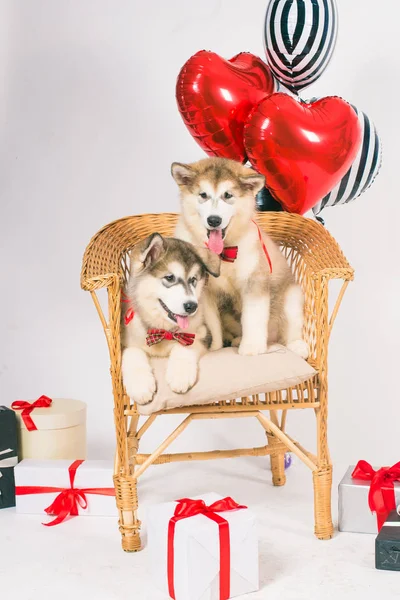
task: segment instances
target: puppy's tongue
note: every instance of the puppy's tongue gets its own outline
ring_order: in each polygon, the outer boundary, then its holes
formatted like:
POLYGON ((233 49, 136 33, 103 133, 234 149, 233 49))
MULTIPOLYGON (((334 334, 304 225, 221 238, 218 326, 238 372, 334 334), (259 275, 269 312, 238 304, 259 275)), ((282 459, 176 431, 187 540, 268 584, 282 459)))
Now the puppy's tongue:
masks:
POLYGON ((176 318, 178 326, 182 329, 187 329, 189 324, 189 320, 187 316, 174 315, 176 316, 176 318))
POLYGON ((213 252, 219 255, 220 254, 222 253, 224 245, 223 246, 222 230, 220 229, 215 229, 210 231, 209 239, 208 244, 208 248, 213 252))

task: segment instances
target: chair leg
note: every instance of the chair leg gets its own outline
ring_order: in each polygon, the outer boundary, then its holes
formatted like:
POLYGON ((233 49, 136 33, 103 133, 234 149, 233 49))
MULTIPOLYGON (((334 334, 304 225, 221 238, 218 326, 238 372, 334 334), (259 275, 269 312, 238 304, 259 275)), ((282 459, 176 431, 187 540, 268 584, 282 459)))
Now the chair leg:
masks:
POLYGON ((315 534, 318 539, 323 540, 332 539, 334 531, 331 514, 331 499, 332 477, 332 466, 328 465, 327 467, 321 468, 313 472, 314 496, 315 524, 315 534))
POLYGON ((274 435, 267 433, 268 444, 272 451, 270 455, 270 460, 272 475, 272 481, 274 486, 282 486, 286 483, 286 479, 284 461, 285 449, 282 444, 274 435))
MULTIPOLYGON (((266 432, 268 444, 272 451, 270 455, 270 460, 272 475, 273 486, 281 486, 285 485, 286 481, 284 458, 286 449, 283 445, 272 433, 266 432)), ((278 416, 277 411, 270 410, 270 417, 272 422, 278 427, 284 430, 284 418, 280 426, 278 416)))
POLYGON ((140 529, 141 524, 137 517, 138 502, 137 489, 137 480, 132 477, 115 476, 114 480, 116 495, 117 505, 120 517, 119 522, 119 528, 122 538, 122 547, 125 552, 135 552, 141 550, 140 529))
POLYGON ((326 372, 320 372, 320 400, 321 406, 315 410, 317 423, 317 449, 318 470, 313 471, 314 497, 315 525, 315 534, 318 539, 325 540, 332 538, 334 531, 331 512, 332 469, 328 444, 327 427, 327 385, 326 372))

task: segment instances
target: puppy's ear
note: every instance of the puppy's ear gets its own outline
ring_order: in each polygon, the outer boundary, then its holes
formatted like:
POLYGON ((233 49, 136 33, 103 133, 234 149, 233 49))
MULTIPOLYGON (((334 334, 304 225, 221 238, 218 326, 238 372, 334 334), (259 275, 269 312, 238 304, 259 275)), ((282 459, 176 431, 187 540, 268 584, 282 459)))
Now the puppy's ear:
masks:
POLYGON ((171 166, 171 173, 176 182, 179 186, 186 186, 190 184, 193 180, 195 176, 194 170, 188 165, 180 163, 174 162, 171 166))
POLYGON ((215 277, 219 277, 220 273, 221 261, 220 257, 215 253, 206 248, 196 247, 195 250, 202 264, 208 273, 215 277))
POLYGON ((134 268, 137 273, 147 268, 159 260, 166 251, 166 240, 158 233, 154 233, 144 240, 134 249, 132 257, 133 258, 134 268))
POLYGON ((254 173, 256 174, 252 175, 238 177, 242 187, 245 191, 250 192, 254 194, 254 197, 265 185, 265 178, 263 175, 254 173))

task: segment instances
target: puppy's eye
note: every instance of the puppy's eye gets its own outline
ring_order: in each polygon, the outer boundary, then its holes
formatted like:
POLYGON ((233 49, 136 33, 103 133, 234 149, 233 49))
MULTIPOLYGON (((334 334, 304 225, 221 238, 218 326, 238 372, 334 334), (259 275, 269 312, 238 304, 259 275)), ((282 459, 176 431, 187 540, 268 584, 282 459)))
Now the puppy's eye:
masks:
POLYGON ((207 193, 203 192, 202 191, 199 195, 202 199, 206 200, 208 197, 207 193))
POLYGON ((190 278, 188 282, 190 286, 196 287, 197 283, 197 278, 195 277, 191 277, 193 278, 190 278))
POLYGON ((175 276, 172 274, 171 274, 164 276, 164 280, 169 283, 174 283, 176 280, 175 276))
POLYGON ((234 196, 228 192, 225 192, 223 196, 223 198, 227 200, 232 198, 234 196))

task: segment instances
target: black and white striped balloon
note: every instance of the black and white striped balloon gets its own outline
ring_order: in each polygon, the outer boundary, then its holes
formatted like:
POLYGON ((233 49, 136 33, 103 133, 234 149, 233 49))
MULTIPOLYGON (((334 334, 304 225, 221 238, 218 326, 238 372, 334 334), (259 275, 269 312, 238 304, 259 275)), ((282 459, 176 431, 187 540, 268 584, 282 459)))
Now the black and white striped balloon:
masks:
POLYGON ((367 115, 352 105, 358 115, 362 131, 362 144, 354 162, 349 170, 336 187, 328 194, 312 209, 314 214, 317 215, 326 207, 344 204, 355 200, 371 186, 379 172, 382 161, 382 144, 374 124, 370 120, 367 115))
POLYGON ((335 46, 337 34, 337 11, 335 0, 270 0, 266 13, 264 35, 267 61, 275 77, 286 87, 292 91, 298 92, 317 80, 325 70, 331 58, 335 46))

